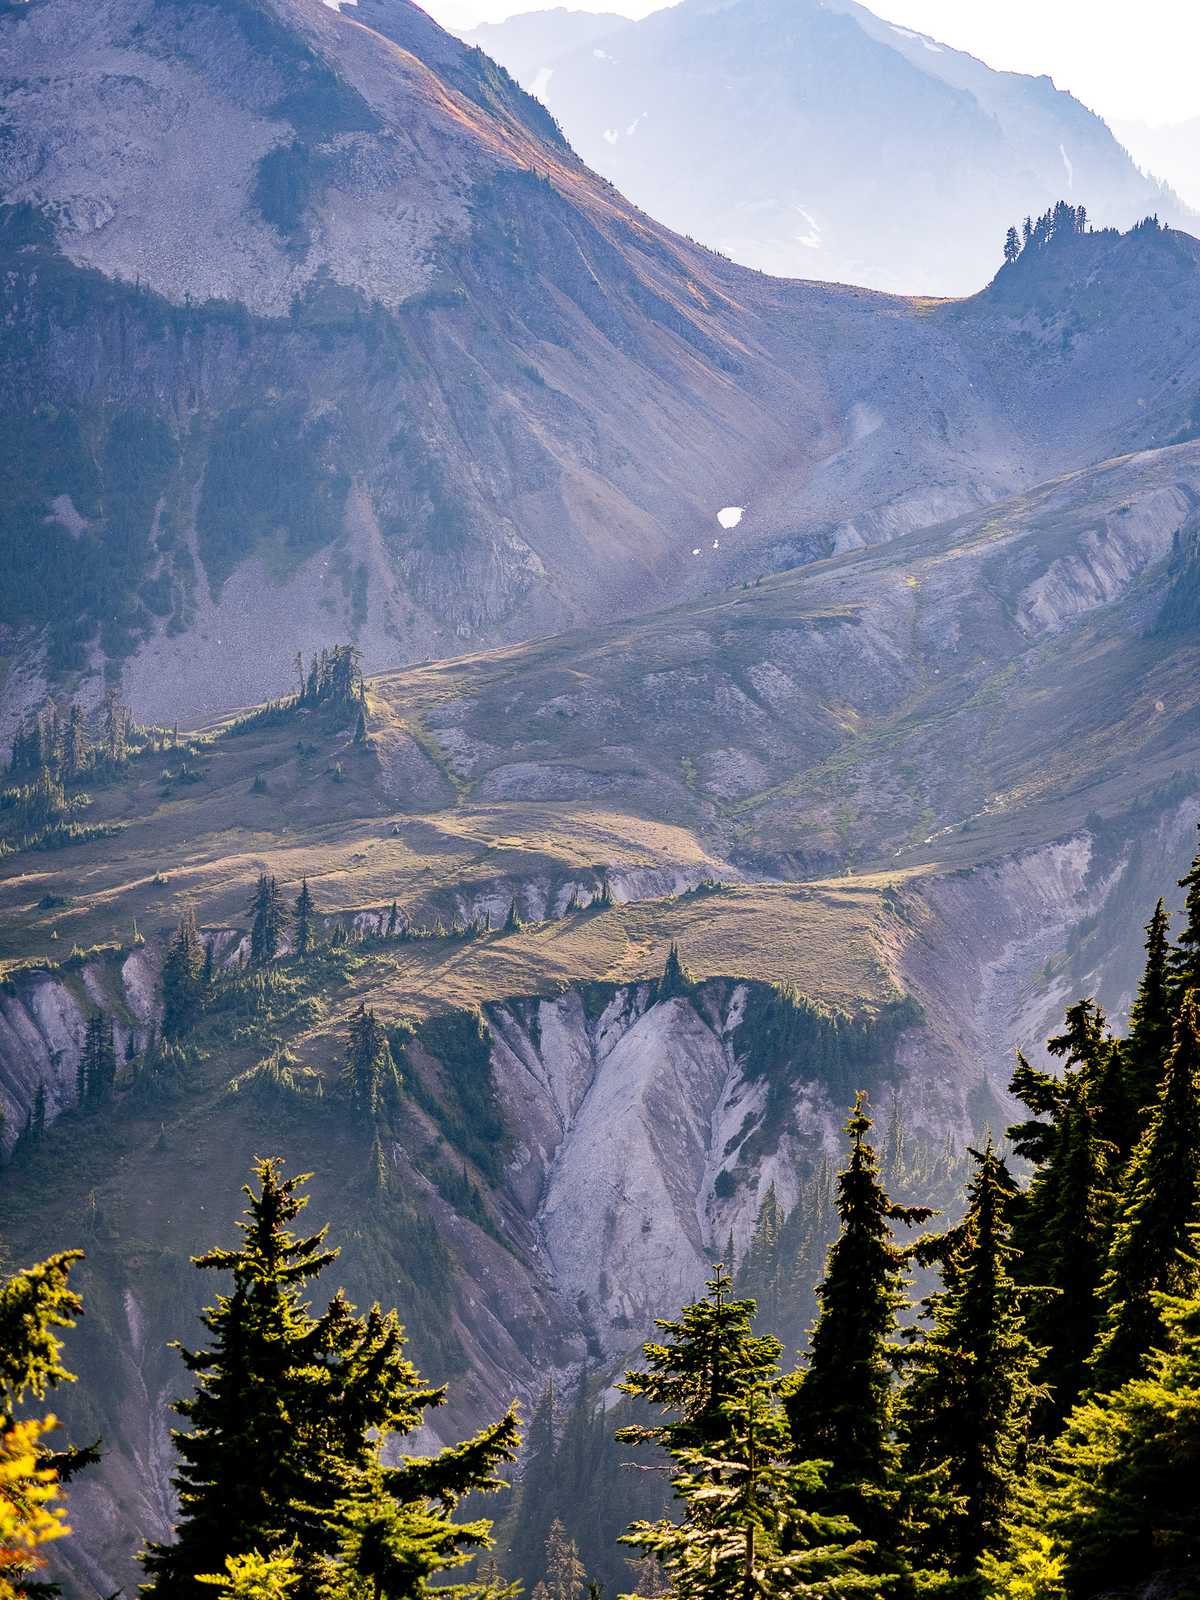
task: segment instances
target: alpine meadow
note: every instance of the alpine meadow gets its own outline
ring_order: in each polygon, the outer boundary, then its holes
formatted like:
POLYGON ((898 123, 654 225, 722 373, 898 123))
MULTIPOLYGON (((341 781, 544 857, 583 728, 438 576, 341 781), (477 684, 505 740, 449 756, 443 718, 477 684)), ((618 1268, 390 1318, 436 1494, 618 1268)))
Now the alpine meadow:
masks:
POLYGON ((1119 19, 1076 0, 950 8, 929 0, 701 0, 514 12, 510 0, 105 0, 0 0, 0 1600, 1200 1600, 1200 235, 1182 73, 1195 22, 1155 3, 1119 19))

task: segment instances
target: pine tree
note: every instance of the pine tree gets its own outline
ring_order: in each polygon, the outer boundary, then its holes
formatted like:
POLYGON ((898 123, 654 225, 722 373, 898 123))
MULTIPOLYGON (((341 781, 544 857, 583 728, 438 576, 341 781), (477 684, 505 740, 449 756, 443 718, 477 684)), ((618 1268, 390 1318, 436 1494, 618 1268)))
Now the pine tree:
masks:
POLYGON ((586 1579, 586 1571, 580 1559, 575 1541, 569 1537, 562 1521, 556 1517, 550 1524, 545 1543, 545 1576, 543 1580, 548 1600, 580 1600, 586 1579))
POLYGON ((1174 1009, 1170 975, 1169 918, 1161 897, 1146 931, 1146 964, 1136 998, 1131 1008, 1129 1032, 1122 1047, 1127 1092, 1137 1123, 1143 1125, 1157 1099, 1173 1041, 1174 1009))
POLYGON ((1004 248, 1004 259, 1006 264, 1010 265, 1017 260, 1021 252, 1021 244, 1016 226, 1010 226, 1007 232, 1004 248))
POLYGON ((253 917, 250 948, 250 963, 255 968, 265 967, 275 960, 278 953, 286 918, 283 901, 274 877, 265 873, 260 875, 249 909, 253 917))
MULTIPOLYGON (((1024 1469, 1033 1408, 1041 1396, 1030 1378, 1038 1353, 1024 1332, 1023 1296, 1011 1274, 1013 1252, 1007 1215, 1014 1185, 990 1140, 984 1152, 975 1154, 977 1169, 968 1189, 968 1209, 962 1225, 943 1236, 940 1252, 945 1287, 929 1301, 932 1325, 915 1346, 896 1412, 904 1470, 913 1481, 927 1480, 932 1492, 912 1554, 915 1560, 964 1580, 974 1579, 982 1555, 1003 1551, 1014 1491, 1024 1469)), ((925 1243, 924 1259, 934 1259, 934 1251, 925 1243)))
POLYGON ((812 1508, 823 1500, 822 1464, 792 1461, 785 1415, 766 1384, 754 1383, 722 1405, 722 1428, 706 1447, 675 1445, 670 1449, 675 1462, 674 1489, 684 1511, 681 1522, 634 1522, 622 1541, 658 1559, 669 1577, 672 1600, 792 1600, 796 1596, 833 1600, 858 1592, 879 1593, 882 1580, 859 1569, 870 1550, 847 1520, 812 1508))
POLYGON ((1197 853, 1188 872, 1179 882, 1179 887, 1185 889, 1185 926, 1170 957, 1171 979, 1178 993, 1200 987, 1200 853, 1197 853))
POLYGON ((507 933, 518 932, 524 927, 519 911, 515 894, 511 899, 503 930, 507 933))
POLYGON ((521 1577, 531 1580, 535 1572, 540 1570, 540 1561, 558 1501, 560 1479, 557 1467, 554 1406, 554 1390, 552 1382, 544 1390, 530 1422, 523 1451, 519 1498, 513 1534, 509 1544, 509 1558, 512 1569, 521 1577))
POLYGON ((727 1405, 745 1396, 752 1387, 772 1381, 783 1349, 776 1338, 752 1334, 753 1301, 730 1299, 731 1278, 721 1263, 706 1284, 705 1297, 684 1307, 677 1320, 655 1319, 664 1339, 643 1345, 647 1370, 629 1370, 619 1389, 673 1414, 678 1419, 649 1426, 634 1424, 620 1430, 618 1437, 628 1443, 656 1442, 669 1451, 687 1448, 707 1449, 724 1443, 728 1433, 727 1405))
POLYGON ((399 910, 397 901, 393 900, 388 913, 385 931, 385 936, 389 938, 395 937, 399 923, 399 910))
POLYGON ((200 934, 194 910, 189 908, 182 919, 165 957, 162 972, 163 1004, 163 1035, 169 1039, 179 1039, 192 1030, 198 1019, 203 1005, 205 986, 206 950, 200 934))
POLYGON ((1173 1046, 1157 1103, 1123 1177, 1114 1232, 1100 1293, 1105 1315, 1092 1363, 1098 1387, 1109 1387, 1139 1374, 1150 1351, 1160 1345, 1163 1327, 1157 1296, 1162 1293, 1185 1294, 1195 1292, 1195 1263, 1186 1254, 1190 1231, 1200 1221, 1200 1024, 1196 999, 1189 991, 1183 1000, 1173 1046))
POLYGON ((366 746, 369 742, 369 731, 365 703, 360 701, 358 709, 353 737, 353 743, 358 746, 366 746))
POLYGON ((663 971, 658 983, 657 998, 661 1001, 687 995, 693 986, 694 980, 682 963, 676 943, 671 942, 663 971))
POLYGON ((299 1578, 295 1600, 312 1600, 340 1575, 377 1581, 374 1567, 355 1568, 355 1551, 345 1543, 355 1511, 389 1496, 405 1519, 403 1531, 388 1523, 390 1559, 407 1561, 407 1587, 374 1590, 410 1599, 427 1593, 426 1576, 487 1543, 487 1524, 452 1525, 453 1510, 464 1494, 497 1486, 495 1468, 513 1456, 518 1434, 514 1412, 465 1443, 427 1459, 404 1457, 398 1467, 383 1467, 380 1453, 388 1433, 410 1434, 446 1393, 426 1386, 404 1354, 405 1336, 394 1312, 356 1315, 340 1291, 317 1318, 308 1309, 308 1288, 338 1254, 325 1246, 325 1229, 300 1238, 290 1228, 307 1203, 302 1177, 285 1178, 274 1160, 257 1163, 258 1192, 249 1186, 239 1247, 213 1250, 195 1260, 196 1267, 232 1274, 232 1285, 201 1316, 211 1347, 195 1352, 177 1347, 196 1382, 195 1393, 174 1406, 191 1427, 175 1431, 179 1512, 175 1543, 150 1545, 143 1558, 149 1580, 143 1591, 157 1600, 191 1600, 198 1575, 221 1573, 228 1559, 294 1549, 299 1578))
POLYGON ((1022 1498, 1015 1524, 1015 1549, 1007 1560, 986 1564, 985 1573, 991 1594, 1054 1600, 1103 1594, 1150 1594, 1161 1582, 1164 1594, 1193 1595, 1200 1549, 1200 1499, 1196 1492, 1196 1464, 1200 1459, 1200 1297, 1162 1297, 1162 1348, 1150 1357, 1145 1374, 1078 1407, 1022 1498), (1182 1584, 1163 1580, 1172 1570, 1185 1573, 1182 1584))
POLYGON ((111 1098, 114 1091, 117 1066, 112 1018, 96 1012, 88 1021, 77 1073, 77 1099, 80 1106, 101 1103, 111 1098))
POLYGON ((64 737, 63 758, 63 774, 69 779, 77 779, 86 771, 88 763, 88 747, 81 708, 73 702, 70 708, 67 729, 64 737))
POLYGON ((293 909, 294 945, 296 956, 302 960, 308 955, 312 941, 312 922, 314 911, 313 898, 305 876, 293 909))
POLYGON ((386 1033, 373 1011, 361 1005, 351 1022, 349 1043, 342 1071, 342 1081, 351 1103, 362 1116, 374 1120, 380 1116, 394 1097, 397 1086, 396 1071, 386 1033))
POLYGON ((70 1285, 70 1272, 83 1253, 71 1250, 53 1256, 0 1282, 0 1594, 14 1597, 37 1593, 36 1574, 43 1562, 42 1547, 68 1533, 61 1489, 64 1482, 98 1459, 96 1448, 52 1450, 48 1439, 58 1426, 54 1415, 28 1416, 31 1401, 44 1401, 48 1392, 73 1378, 63 1364, 59 1330, 70 1329, 82 1310, 82 1302, 70 1285))
POLYGON ((850 1160, 838 1178, 837 1210, 842 1229, 830 1252, 824 1277, 816 1291, 820 1311, 811 1333, 807 1363, 785 1391, 795 1459, 828 1461, 826 1476, 832 1508, 846 1516, 871 1539, 886 1546, 894 1507, 895 1452, 891 1437, 891 1393, 897 1353, 894 1345, 898 1313, 903 1303, 909 1253, 892 1240, 893 1223, 909 1226, 925 1221, 932 1213, 926 1208, 906 1208, 893 1204, 881 1185, 874 1149, 867 1139, 872 1128, 864 1093, 858 1092, 846 1129, 850 1142, 850 1160))

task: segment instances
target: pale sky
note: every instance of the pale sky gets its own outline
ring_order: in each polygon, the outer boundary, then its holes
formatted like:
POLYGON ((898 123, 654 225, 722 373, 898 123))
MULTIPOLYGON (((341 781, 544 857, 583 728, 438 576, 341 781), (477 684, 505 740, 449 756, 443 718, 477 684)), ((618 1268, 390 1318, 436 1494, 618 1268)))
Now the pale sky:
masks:
MULTIPOLYGON (((886 18, 974 54, 996 68, 1046 74, 1104 117, 1154 122, 1181 121, 1200 114, 1200 0, 1025 0, 876 0, 869 8, 886 18)), ((447 26, 462 28, 482 19, 499 20, 511 14, 543 8, 534 0, 420 0, 428 11, 447 26)), ((568 4, 568 9, 617 11, 637 17, 659 8, 652 0, 590 0, 585 4, 568 4)))

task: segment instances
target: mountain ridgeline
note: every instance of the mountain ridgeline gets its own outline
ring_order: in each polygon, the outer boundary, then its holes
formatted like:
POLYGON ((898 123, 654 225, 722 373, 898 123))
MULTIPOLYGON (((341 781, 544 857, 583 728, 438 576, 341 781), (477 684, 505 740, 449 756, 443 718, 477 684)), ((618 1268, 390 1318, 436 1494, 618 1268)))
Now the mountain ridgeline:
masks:
MULTIPOLYGON (((370 669, 601 621, 715 589, 732 578, 936 523, 1070 468, 1191 434, 1200 387, 1196 246, 1181 233, 1060 240, 1017 298, 996 288, 953 306, 769 279, 710 254, 651 220, 580 163, 543 109, 485 55, 448 37, 408 0, 365 0, 339 11, 312 0, 41 0, 0 13, 0 59, 10 131, 0 147, 0 251, 10 291, 9 333, 0 367, 5 505, 0 620, 12 665, 2 697, 6 731, 50 685, 98 695, 104 666, 142 719, 194 718, 282 691, 296 652, 355 636, 370 669), (719 538, 718 510, 743 507, 736 532, 719 538)), ((999 262, 1005 216, 1041 210, 1042 194, 1013 193, 989 230, 987 271, 999 262)))

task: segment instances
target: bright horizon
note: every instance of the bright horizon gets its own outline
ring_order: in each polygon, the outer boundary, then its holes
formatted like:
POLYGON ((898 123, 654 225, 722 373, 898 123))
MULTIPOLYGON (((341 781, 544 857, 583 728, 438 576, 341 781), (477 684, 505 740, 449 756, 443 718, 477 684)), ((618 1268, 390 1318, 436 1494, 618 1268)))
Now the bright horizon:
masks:
MULTIPOLYGON (((1155 125, 1180 122, 1200 115, 1200 85, 1194 65, 1200 53, 1200 7, 1186 5, 1183 0, 1142 0, 1131 27, 1129 7, 1110 0, 879 0, 869 8, 890 22, 930 35, 948 45, 975 55, 994 68, 1052 77, 1055 83, 1106 119, 1142 121, 1155 125)), ((485 20, 494 21, 546 7, 520 0, 425 0, 425 7, 442 25, 461 30, 485 20)), ((649 0, 596 0, 590 4, 566 4, 566 9, 610 11, 637 18, 663 8, 649 0)))

